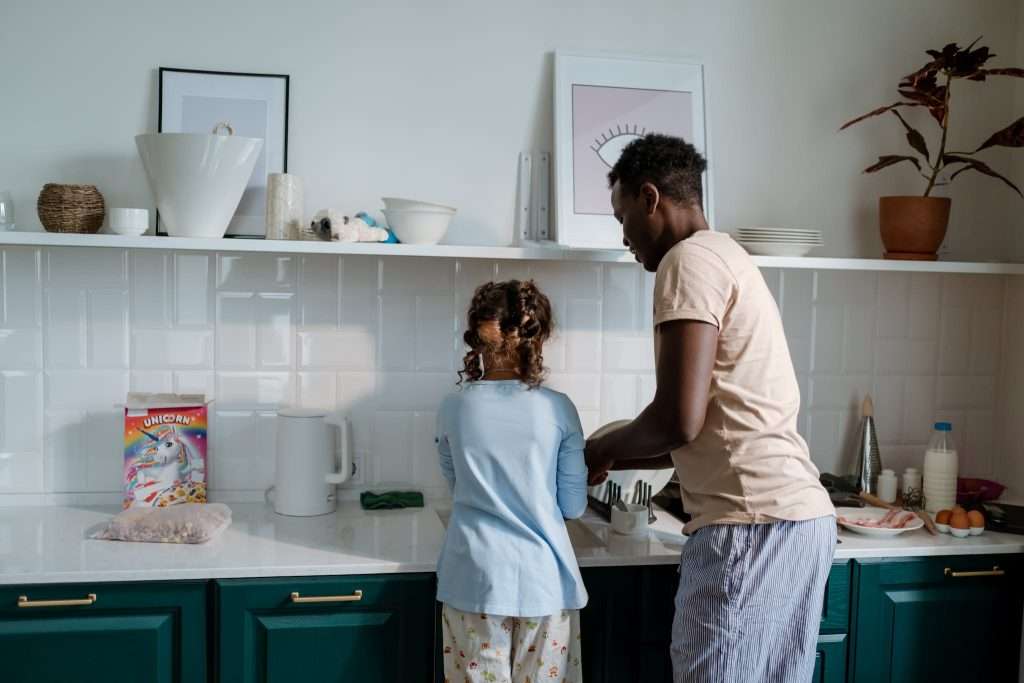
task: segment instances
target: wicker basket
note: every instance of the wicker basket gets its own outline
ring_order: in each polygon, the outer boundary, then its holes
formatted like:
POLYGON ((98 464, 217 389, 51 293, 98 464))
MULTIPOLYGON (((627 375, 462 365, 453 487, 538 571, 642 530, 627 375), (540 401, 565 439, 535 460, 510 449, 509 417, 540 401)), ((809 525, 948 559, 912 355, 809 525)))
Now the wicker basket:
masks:
POLYGON ((102 226, 105 214, 105 206, 103 197, 96 187, 91 185, 69 185, 48 183, 44 185, 37 201, 37 212, 43 226, 47 231, 65 233, 97 233, 102 226))

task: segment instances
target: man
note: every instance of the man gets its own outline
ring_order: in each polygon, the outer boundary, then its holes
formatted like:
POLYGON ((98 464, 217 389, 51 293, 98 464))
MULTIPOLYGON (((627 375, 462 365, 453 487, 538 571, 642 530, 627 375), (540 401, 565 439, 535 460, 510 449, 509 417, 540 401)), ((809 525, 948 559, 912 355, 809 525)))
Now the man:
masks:
POLYGON ((624 242, 647 271, 656 272, 654 291, 654 332, 657 388, 654 399, 632 423, 586 445, 591 484, 605 480, 609 469, 676 467, 685 507, 693 517, 683 530, 689 536, 682 553, 671 652, 676 682, 805 682, 811 679, 824 588, 836 541, 834 511, 796 426, 800 394, 778 309, 755 263, 727 234, 710 231, 702 210, 702 174, 707 164, 693 146, 677 138, 652 133, 628 145, 609 175, 612 207, 624 233, 624 242))

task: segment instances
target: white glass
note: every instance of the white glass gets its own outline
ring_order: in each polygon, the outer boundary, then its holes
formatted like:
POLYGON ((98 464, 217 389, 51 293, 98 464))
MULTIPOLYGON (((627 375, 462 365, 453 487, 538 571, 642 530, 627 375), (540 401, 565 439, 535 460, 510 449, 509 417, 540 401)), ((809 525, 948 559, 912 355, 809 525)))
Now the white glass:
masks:
POLYGON ((15 226, 14 202, 10 192, 6 191, 0 191, 0 231, 10 230, 14 230, 15 226))

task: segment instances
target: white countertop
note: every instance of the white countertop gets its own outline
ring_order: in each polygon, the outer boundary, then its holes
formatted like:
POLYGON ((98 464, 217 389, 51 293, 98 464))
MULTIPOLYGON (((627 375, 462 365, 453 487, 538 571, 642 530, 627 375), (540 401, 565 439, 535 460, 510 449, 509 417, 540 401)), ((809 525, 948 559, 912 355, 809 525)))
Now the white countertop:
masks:
MULTIPOLYGON (((408 510, 365 512, 355 504, 343 504, 335 514, 310 518, 279 517, 265 504, 232 504, 233 522, 220 538, 203 545, 144 544, 89 540, 88 531, 108 518, 117 508, 57 506, 0 508, 0 585, 19 584, 366 574, 434 571, 443 538, 445 511, 430 507, 408 510)), ((589 510, 582 520, 569 522, 570 535, 581 567, 676 564, 684 541, 680 523, 662 510, 649 535, 637 538, 614 535, 604 521, 589 510)), ((961 541, 945 535, 932 537, 921 530, 889 540, 842 534, 835 558, 901 557, 934 555, 1024 553, 1024 537, 990 532, 961 541)))

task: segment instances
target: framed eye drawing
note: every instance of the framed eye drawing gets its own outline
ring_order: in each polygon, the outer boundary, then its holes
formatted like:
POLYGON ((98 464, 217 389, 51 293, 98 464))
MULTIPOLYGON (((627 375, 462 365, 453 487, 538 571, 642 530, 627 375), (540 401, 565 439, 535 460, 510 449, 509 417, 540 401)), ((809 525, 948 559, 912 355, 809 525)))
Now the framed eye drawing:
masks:
MULTIPOLYGON (((289 96, 290 79, 288 75, 231 72, 159 67, 158 132, 194 133, 209 134, 223 122, 229 124, 232 133, 243 137, 262 138, 264 142, 252 174, 226 233, 228 237, 265 238, 267 177, 269 173, 287 173, 289 96)), ((166 233, 157 213, 157 235, 166 233)))
POLYGON ((648 133, 656 132, 681 137, 695 146, 709 161, 703 180, 703 207, 709 223, 713 225, 710 173, 711 166, 706 125, 704 69, 701 63, 581 54, 557 51, 555 55, 554 106, 556 241, 562 246, 597 249, 623 249, 621 228, 612 213, 607 175, 628 143, 648 133))

